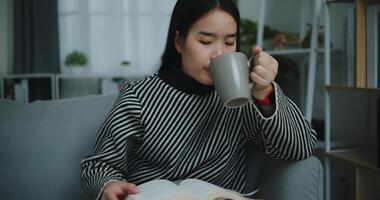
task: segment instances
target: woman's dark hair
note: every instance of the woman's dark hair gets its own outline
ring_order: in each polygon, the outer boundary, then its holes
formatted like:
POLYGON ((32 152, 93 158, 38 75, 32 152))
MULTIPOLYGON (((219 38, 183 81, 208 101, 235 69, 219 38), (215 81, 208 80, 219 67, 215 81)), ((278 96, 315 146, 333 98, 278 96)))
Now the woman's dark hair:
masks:
POLYGON ((236 6, 232 0, 177 0, 174 8, 172 14, 165 49, 161 59, 161 64, 159 69, 159 73, 173 67, 178 68, 181 66, 181 54, 176 51, 175 45, 175 41, 176 31, 178 31, 180 36, 185 41, 187 37, 189 31, 194 23, 203 16, 210 11, 217 8, 228 13, 233 17, 237 24, 237 36, 236 40, 237 44, 236 48, 239 50, 240 44, 239 40, 240 38, 240 15, 238 10, 236 6))

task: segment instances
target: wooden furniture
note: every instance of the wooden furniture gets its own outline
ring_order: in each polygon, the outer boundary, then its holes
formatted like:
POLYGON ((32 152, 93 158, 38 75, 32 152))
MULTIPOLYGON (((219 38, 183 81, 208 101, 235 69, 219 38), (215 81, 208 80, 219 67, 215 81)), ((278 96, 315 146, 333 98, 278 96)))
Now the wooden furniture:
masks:
POLYGON ((365 88, 367 85, 367 60, 366 62, 367 56, 367 47, 366 40, 367 42, 366 33, 366 13, 367 5, 371 4, 380 3, 380 0, 356 0, 356 21, 357 25, 356 32, 356 67, 356 86, 365 88))
MULTIPOLYGON (((380 96, 380 88, 367 88, 367 52, 367 6, 371 4, 379 4, 380 0, 325 0, 325 18, 326 32, 330 31, 329 26, 329 5, 332 3, 351 3, 355 4, 356 23, 355 36, 355 42, 356 46, 355 53, 355 83, 354 87, 349 87, 344 85, 332 86, 330 79, 330 51, 328 47, 325 56, 325 75, 326 94, 325 117, 326 121, 325 134, 326 152, 329 158, 336 159, 349 164, 355 168, 355 199, 360 200, 376 200, 380 199, 380 169, 378 165, 378 153, 379 149, 378 138, 378 121, 379 115, 377 107, 380 96)), ((329 162, 326 162, 325 170, 326 176, 326 200, 330 200, 330 184, 329 179, 330 169, 329 162)), ((329 32, 326 38, 326 43, 330 42, 329 32)))
POLYGON ((358 200, 376 200, 380 199, 380 192, 378 191, 380 187, 380 168, 376 168, 376 156, 377 152, 374 150, 344 150, 332 152, 328 154, 330 157, 341 160, 355 167, 356 190, 356 194, 355 198, 358 200))

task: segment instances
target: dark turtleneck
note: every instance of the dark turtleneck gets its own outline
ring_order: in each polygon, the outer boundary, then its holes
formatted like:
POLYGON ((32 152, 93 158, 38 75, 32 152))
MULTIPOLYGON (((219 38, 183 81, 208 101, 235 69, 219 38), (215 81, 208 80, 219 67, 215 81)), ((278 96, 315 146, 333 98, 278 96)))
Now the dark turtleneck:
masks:
POLYGON ((170 68, 166 70, 159 72, 158 76, 165 82, 171 86, 186 93, 193 94, 202 95, 206 95, 214 91, 214 86, 212 85, 210 86, 202 84, 185 73, 180 69, 174 68, 170 68))

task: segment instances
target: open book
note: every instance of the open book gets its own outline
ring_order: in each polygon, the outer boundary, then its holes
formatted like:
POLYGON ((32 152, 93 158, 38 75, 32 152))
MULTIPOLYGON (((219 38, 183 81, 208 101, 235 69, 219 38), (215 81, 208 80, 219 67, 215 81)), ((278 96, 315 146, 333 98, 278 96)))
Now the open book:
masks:
POLYGON ((238 193, 234 191, 228 190, 207 182, 197 179, 187 179, 182 181, 177 184, 167 180, 158 179, 160 180, 155 180, 139 185, 140 193, 133 195, 129 195, 126 200, 252 200, 254 199, 244 197, 243 195, 238 193))

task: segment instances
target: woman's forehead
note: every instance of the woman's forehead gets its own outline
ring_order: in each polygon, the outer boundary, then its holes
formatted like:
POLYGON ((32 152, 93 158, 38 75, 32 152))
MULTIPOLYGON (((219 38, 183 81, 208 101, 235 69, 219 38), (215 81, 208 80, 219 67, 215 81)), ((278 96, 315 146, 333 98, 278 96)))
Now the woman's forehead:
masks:
POLYGON ((194 23, 190 31, 195 33, 197 34, 201 33, 205 33, 205 35, 209 34, 209 35, 222 33, 225 35, 231 35, 236 34, 237 30, 237 24, 234 18, 228 13, 219 9, 214 9, 203 16, 194 23))

